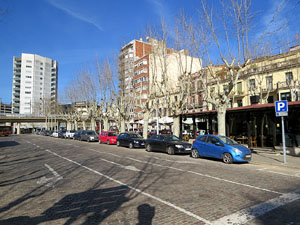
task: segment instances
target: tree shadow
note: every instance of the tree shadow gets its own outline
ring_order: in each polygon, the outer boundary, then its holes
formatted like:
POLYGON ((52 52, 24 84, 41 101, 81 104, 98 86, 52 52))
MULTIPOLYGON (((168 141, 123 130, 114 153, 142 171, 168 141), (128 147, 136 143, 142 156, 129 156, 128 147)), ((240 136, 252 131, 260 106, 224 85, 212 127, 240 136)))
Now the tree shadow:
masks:
POLYGON ((0 148, 5 147, 10 147, 19 145, 19 143, 14 141, 1 141, 0 144, 0 148))
POLYGON ((114 187, 102 189, 90 190, 84 192, 76 193, 71 194, 66 196, 58 202, 48 209, 41 214, 41 216, 33 217, 23 217, 25 216, 11 218, 9 219, 0 221, 0 223, 4 225, 17 224, 28 224, 33 225, 60 219, 68 218, 64 224, 71 224, 79 218, 86 215, 85 220, 82 224, 88 225, 93 224, 100 224, 104 219, 108 217, 121 206, 121 205, 129 200, 126 196, 130 189, 126 186, 118 186, 114 187))

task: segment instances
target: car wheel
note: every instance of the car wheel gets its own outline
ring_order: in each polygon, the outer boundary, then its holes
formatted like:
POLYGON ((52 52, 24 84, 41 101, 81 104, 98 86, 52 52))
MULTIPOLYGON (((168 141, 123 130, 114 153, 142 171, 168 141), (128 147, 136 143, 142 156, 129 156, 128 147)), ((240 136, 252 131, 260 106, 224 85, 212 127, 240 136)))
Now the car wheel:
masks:
POLYGON ((233 159, 230 153, 224 153, 222 157, 223 162, 227 164, 231 164, 233 161, 233 159))
POLYGON ((129 143, 129 147, 131 150, 134 146, 133 145, 133 143, 129 143))
POLYGON ((174 148, 170 146, 169 146, 167 150, 167 153, 170 155, 174 155, 174 148))
POLYGON ((119 146, 120 148, 120 142, 118 140, 116 144, 118 148, 119 146))
POLYGON ((199 158, 199 154, 197 149, 192 149, 191 154, 192 158, 199 158))
POLYGON ((146 151, 148 152, 152 152, 152 148, 150 144, 149 143, 146 147, 146 151))
POLYGON ((110 145, 110 141, 108 140, 107 139, 107 144, 110 145))

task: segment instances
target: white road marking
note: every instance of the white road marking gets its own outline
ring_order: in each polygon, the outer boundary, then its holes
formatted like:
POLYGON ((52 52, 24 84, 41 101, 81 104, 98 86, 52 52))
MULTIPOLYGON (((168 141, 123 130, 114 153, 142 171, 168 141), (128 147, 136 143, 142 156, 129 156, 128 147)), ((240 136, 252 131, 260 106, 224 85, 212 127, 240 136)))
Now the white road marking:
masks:
MULTIPOLYGON (((94 149, 90 149, 90 147, 88 150, 94 151, 94 152, 106 154, 115 156, 116 157, 121 158, 121 156, 119 155, 107 152, 98 151, 94 149)), ((75 146, 78 147, 80 146, 75 146)))
POLYGON ((37 184, 41 184, 40 185, 46 184, 46 186, 53 186, 54 183, 64 178, 58 174, 55 170, 48 165, 46 164, 44 164, 52 173, 54 176, 55 177, 47 178, 44 176, 39 180, 38 179, 37 184))
POLYGON ((257 190, 269 192, 277 194, 282 194, 282 193, 275 191, 250 185, 237 182, 212 176, 206 174, 202 174, 197 172, 186 170, 174 167, 161 165, 159 164, 149 162, 145 161, 143 161, 136 159, 128 157, 125 158, 142 163, 145 163, 161 167, 163 167, 176 170, 178 171, 191 173, 197 175, 201 176, 206 177, 217 180, 234 184, 247 187, 250 188, 257 189, 257 190))
POLYGON ((241 210, 233 214, 224 217, 212 222, 212 224, 219 225, 235 224, 236 225, 241 224, 245 224, 250 221, 275 209, 295 201, 300 199, 300 190, 298 190, 292 193, 287 193, 283 194, 276 198, 274 198, 262 203, 251 207, 246 209, 241 210))
POLYGON ((101 158, 100 159, 100 160, 110 163, 116 165, 121 168, 124 168, 125 169, 134 171, 139 172, 144 172, 140 170, 133 166, 125 166, 121 164, 114 162, 101 158))
POLYGON ((120 185, 128 187, 128 188, 137 192, 148 197, 160 202, 173 208, 203 222, 207 224, 211 224, 210 221, 207 220, 193 213, 175 205, 169 202, 154 196, 143 191, 139 189, 127 184, 113 178, 107 175, 101 173, 88 167, 81 164, 77 162, 60 155, 47 149, 46 150, 46 151, 58 157, 77 165, 90 171, 96 174, 104 177, 120 185))
POLYGON ((147 156, 145 157, 153 158, 158 160, 172 162, 186 164, 195 164, 199 165, 199 163, 194 162, 185 160, 183 161, 184 160, 179 161, 173 160, 164 159, 156 157, 147 156))

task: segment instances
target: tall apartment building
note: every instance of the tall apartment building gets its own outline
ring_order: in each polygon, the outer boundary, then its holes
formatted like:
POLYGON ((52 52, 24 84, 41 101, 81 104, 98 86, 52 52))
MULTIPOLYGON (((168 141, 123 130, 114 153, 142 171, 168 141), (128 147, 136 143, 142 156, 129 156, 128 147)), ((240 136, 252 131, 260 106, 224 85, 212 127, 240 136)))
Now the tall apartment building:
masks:
POLYGON ((124 98, 128 99, 129 103, 128 108, 129 106, 130 117, 133 118, 134 112, 134 102, 129 100, 132 94, 133 87, 134 67, 134 62, 139 59, 148 54, 152 51, 151 43, 147 42, 143 42, 142 38, 139 40, 133 40, 121 48, 119 56, 119 80, 120 82, 119 87, 121 92, 120 94, 124 96, 124 98))
POLYGON ((12 112, 22 114, 38 114, 51 113, 53 107, 57 100, 57 89, 58 67, 57 61, 44 57, 34 54, 30 54, 22 53, 21 58, 17 57, 13 57, 13 74, 12 97, 12 112))

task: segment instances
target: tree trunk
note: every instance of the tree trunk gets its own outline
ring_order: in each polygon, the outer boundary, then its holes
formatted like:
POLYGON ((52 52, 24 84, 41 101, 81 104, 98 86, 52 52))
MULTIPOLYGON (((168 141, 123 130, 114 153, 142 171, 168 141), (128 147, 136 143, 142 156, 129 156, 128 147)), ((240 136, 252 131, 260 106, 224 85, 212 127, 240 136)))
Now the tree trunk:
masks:
POLYGON ((75 130, 78 130, 78 121, 76 119, 74 122, 74 126, 75 130))
POLYGON ((108 131, 109 129, 109 122, 107 117, 103 118, 104 127, 104 131, 108 131))
POLYGON ((120 127, 120 132, 125 132, 125 122, 124 118, 122 118, 120 124, 121 122, 120 127))
POLYGON ((173 119, 173 134, 178 137, 180 137, 180 118, 182 117, 178 116, 174 116, 173 119))
POLYGON ((83 126, 83 130, 86 130, 86 121, 84 119, 82 122, 83 126))
POLYGON ((67 130, 71 130, 71 126, 72 127, 71 121, 67 121, 67 130))
POLYGON ((91 118, 91 130, 96 131, 96 123, 95 118, 91 118))
POLYGON ((148 138, 148 128, 149 114, 150 114, 148 110, 147 112, 144 113, 144 119, 143 117, 144 122, 143 127, 143 138, 146 139, 148 138))
POLYGON ((223 135, 226 136, 226 107, 222 106, 216 108, 217 112, 218 128, 218 133, 219 135, 223 135))

